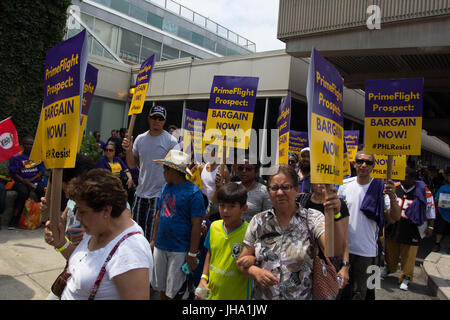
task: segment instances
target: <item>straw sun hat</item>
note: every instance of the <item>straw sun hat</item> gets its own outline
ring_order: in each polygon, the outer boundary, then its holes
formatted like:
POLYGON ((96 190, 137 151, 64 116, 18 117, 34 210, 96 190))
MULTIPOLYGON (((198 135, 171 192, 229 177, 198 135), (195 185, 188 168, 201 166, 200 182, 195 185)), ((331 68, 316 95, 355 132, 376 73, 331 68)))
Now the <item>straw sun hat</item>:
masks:
POLYGON ((190 164, 191 160, 189 155, 181 151, 177 150, 170 150, 164 159, 158 159, 152 160, 156 162, 157 162, 189 175, 189 176, 193 176, 191 172, 188 167, 186 166, 190 164))

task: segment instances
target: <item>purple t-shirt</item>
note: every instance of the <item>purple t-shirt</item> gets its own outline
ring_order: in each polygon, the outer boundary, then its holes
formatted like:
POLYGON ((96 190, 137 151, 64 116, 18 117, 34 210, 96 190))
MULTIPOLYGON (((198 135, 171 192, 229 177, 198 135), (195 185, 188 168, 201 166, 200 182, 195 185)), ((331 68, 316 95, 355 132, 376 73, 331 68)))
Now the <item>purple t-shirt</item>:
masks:
MULTIPOLYGON (((29 160, 29 155, 22 153, 18 155, 11 158, 8 169, 11 174, 14 173, 18 175, 24 179, 29 179, 33 177, 40 171, 45 171, 45 167, 42 161, 35 161, 29 160)), ((38 178, 32 183, 36 184, 40 182, 42 178, 38 178)), ((20 183, 17 180, 16 183, 20 183)))

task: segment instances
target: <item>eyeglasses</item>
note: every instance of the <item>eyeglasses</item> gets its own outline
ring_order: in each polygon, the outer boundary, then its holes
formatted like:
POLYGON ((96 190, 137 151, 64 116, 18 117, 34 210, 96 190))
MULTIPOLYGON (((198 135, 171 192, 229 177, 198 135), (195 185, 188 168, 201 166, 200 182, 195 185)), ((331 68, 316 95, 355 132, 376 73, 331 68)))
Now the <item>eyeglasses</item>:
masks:
POLYGON ((296 164, 296 161, 294 160, 288 160, 288 164, 296 164))
POLYGON ((114 152, 114 149, 105 149, 105 151, 110 152, 114 152))
POLYGON ((358 159, 356 159, 356 163, 359 165, 363 165, 361 164, 366 163, 366 165, 370 166, 374 165, 374 161, 370 160, 358 159))
POLYGON ((292 185, 283 185, 281 186, 276 185, 268 187, 269 190, 273 192, 276 192, 281 189, 284 192, 290 191, 293 187, 292 185))
POLYGON ((237 169, 239 172, 243 172, 245 168, 246 171, 250 171, 253 170, 253 166, 251 165, 239 165, 237 169))
POLYGON ((153 120, 161 121, 161 122, 165 120, 163 117, 159 116, 151 116, 150 118, 153 120))

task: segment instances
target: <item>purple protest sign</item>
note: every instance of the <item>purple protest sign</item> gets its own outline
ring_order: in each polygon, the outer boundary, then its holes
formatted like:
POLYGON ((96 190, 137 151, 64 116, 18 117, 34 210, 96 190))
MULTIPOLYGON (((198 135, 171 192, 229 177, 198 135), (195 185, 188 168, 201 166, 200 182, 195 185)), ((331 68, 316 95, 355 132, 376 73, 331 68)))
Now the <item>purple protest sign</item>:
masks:
POLYGON ((149 87, 154 65, 154 55, 152 55, 141 64, 141 67, 137 76, 136 83, 135 91, 131 102, 128 115, 139 114, 141 113, 144 105, 147 91, 149 87))
POLYGON ((29 159, 44 161, 46 169, 59 168, 74 168, 78 144, 81 110, 88 52, 86 31, 84 30, 75 36, 58 44, 46 52, 46 56, 43 94, 44 92, 43 106, 32 151, 29 159))
POLYGON ((189 109, 185 109, 185 116, 183 140, 183 146, 185 146, 187 151, 184 152, 189 152, 188 148, 193 148, 192 156, 197 162, 201 162, 203 149, 202 148, 202 137, 205 130, 207 117, 206 113, 189 109))
POLYGON ((94 95, 95 90, 97 83, 98 71, 95 67, 88 63, 87 66, 85 79, 84 86, 84 90, 82 108, 81 114, 88 115, 90 105, 94 95))
POLYGON ((259 79, 254 77, 218 76, 214 76, 210 96, 207 120, 204 140, 208 142, 215 138, 214 144, 225 145, 227 142, 229 147, 248 148, 248 140, 246 136, 247 131, 252 128, 253 116, 256 100, 257 88, 259 79), (226 138, 228 134, 231 138, 226 138))
POLYGON ((422 120, 423 102, 423 88, 424 80, 421 78, 413 78, 409 79, 396 79, 370 80, 366 81, 365 132, 364 142, 366 151, 374 154, 389 155, 420 155, 421 151, 422 120))
POLYGON ((334 66, 321 56, 318 51, 313 48, 311 55, 307 87, 308 113, 308 122, 310 150, 311 172, 311 182, 315 183, 336 184, 342 184, 342 171, 344 146, 343 133, 343 80, 341 76, 334 66))
POLYGON ((279 107, 279 115, 277 119, 277 125, 279 132, 279 145, 278 160, 280 164, 288 164, 289 140, 289 136, 291 116, 291 97, 289 91, 287 96, 283 99, 279 107))

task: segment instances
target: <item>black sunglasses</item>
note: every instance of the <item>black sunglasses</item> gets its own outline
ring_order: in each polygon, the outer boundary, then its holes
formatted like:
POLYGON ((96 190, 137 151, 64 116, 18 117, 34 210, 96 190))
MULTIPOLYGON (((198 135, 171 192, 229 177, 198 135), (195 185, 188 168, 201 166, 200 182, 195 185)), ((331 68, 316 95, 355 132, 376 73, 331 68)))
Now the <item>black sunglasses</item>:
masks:
POLYGON ((163 117, 157 116, 151 116, 150 118, 154 120, 160 121, 164 121, 165 119, 163 117))
POLYGON ((361 164, 366 163, 366 165, 370 166, 374 165, 374 161, 370 160, 358 159, 356 159, 356 163, 360 165, 363 165, 361 164))
POLYGON ((284 185, 280 186, 276 185, 272 185, 274 186, 269 186, 268 189, 273 192, 276 192, 281 189, 284 192, 290 191, 293 187, 292 185, 284 185))
POLYGON ((109 152, 113 152, 115 150, 113 149, 105 149, 105 151, 109 152))

